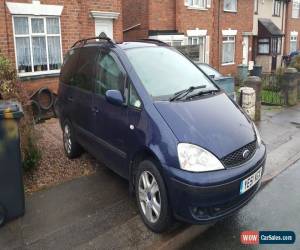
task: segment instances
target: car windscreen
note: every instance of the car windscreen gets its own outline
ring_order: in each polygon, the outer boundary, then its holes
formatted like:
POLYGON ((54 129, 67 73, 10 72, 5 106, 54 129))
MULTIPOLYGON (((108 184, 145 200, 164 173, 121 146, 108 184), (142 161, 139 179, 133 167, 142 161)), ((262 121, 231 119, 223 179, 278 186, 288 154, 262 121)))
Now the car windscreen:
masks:
POLYGON ((172 48, 164 47, 143 47, 125 50, 130 62, 145 88, 152 97, 157 100, 167 100, 175 93, 191 87, 203 86, 204 85, 206 86, 204 90, 217 90, 217 87, 203 74, 199 68, 192 63, 184 56, 172 48))
POLYGON ((206 64, 199 64, 198 66, 209 76, 213 76, 214 78, 218 78, 222 77, 222 74, 221 74, 213 68, 210 66, 206 64))

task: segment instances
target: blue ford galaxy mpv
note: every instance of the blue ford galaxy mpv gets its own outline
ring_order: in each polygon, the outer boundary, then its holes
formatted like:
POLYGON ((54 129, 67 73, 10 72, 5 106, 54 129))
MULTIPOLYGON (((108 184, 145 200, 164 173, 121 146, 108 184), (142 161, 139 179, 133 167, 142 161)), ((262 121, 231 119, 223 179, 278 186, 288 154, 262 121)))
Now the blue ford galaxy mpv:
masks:
POLYGON ((116 44, 107 37, 100 37, 78 41, 68 52, 61 70, 58 100, 59 117, 63 132, 64 147, 68 158, 78 157, 83 149, 87 151, 121 176, 129 180, 130 191, 135 191, 137 203, 143 221, 152 231, 161 232, 169 227, 173 218, 190 223, 197 224, 212 222, 225 217, 242 207, 251 199, 259 188, 266 157, 266 148, 254 124, 237 104, 230 99, 225 92, 221 91, 204 72, 188 59, 175 49, 159 41, 149 40, 116 44))

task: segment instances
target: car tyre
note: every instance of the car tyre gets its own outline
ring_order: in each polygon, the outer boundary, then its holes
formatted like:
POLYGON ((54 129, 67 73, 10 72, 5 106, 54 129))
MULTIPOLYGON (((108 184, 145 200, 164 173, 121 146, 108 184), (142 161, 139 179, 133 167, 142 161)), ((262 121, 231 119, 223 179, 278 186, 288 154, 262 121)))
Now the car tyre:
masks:
POLYGON ((63 141, 65 153, 66 154, 68 158, 73 159, 80 156, 82 153, 82 149, 81 147, 76 141, 72 127, 70 121, 69 123, 68 121, 64 123, 63 130, 63 141))
POLYGON ((158 168, 157 164, 150 160, 145 160, 139 164, 137 172, 135 176, 135 183, 136 197, 137 203, 141 217, 146 226, 154 232, 159 233, 166 231, 170 227, 172 223, 172 213, 169 204, 166 186, 158 168))

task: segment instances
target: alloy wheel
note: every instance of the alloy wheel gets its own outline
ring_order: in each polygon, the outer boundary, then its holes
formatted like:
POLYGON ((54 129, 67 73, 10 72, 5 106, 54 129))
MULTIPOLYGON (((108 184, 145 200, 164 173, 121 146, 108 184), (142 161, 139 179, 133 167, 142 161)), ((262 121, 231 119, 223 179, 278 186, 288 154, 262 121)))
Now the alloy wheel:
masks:
POLYGON ((71 152, 72 143, 71 140, 71 132, 70 128, 68 124, 66 124, 64 128, 64 136, 63 134, 64 140, 64 145, 65 149, 69 155, 71 152))
POLYGON ((157 182, 155 178, 150 172, 146 171, 145 171, 143 172, 142 172, 139 179, 138 190, 138 195, 143 214, 144 214, 146 218, 149 222, 153 223, 157 222, 160 216, 161 210, 161 199, 159 187, 157 182))

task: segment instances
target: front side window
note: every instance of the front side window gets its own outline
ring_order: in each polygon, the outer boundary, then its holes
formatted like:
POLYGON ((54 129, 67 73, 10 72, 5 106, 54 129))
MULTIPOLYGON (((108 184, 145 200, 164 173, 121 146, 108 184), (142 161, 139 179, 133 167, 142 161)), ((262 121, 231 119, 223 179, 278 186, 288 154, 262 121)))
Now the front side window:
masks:
POLYGON ((300 18, 300 0, 293 0, 292 11, 292 18, 300 18))
POLYGON ((140 109, 142 107, 142 103, 135 89, 132 85, 131 83, 130 87, 129 96, 129 102, 130 106, 134 107, 135 108, 140 109))
POLYGON ((175 93, 184 89, 187 89, 192 86, 206 85, 205 90, 217 89, 212 82, 203 74, 199 68, 192 63, 185 57, 172 48, 162 47, 149 47, 147 48, 138 48, 126 50, 126 54, 134 69, 148 93, 156 100, 167 100, 175 93))
POLYGON ((270 54, 270 39, 268 38, 261 38, 263 39, 259 39, 258 42, 258 53, 261 54, 270 54))
POLYGON ((281 0, 273 0, 273 16, 280 16, 281 10, 281 0))
POLYGON ((234 64, 235 54, 235 36, 224 36, 223 39, 222 57, 222 64, 234 64))
POLYGON ((297 49, 298 37, 298 36, 291 35, 290 40, 290 52, 293 52, 297 51, 298 47, 297 49))
POLYGON ((123 95, 124 89, 125 79, 124 74, 116 60, 115 56, 114 56, 111 51, 110 53, 106 53, 101 56, 98 61, 96 65, 97 78, 96 82, 96 86, 95 90, 97 94, 104 95, 105 95, 106 91, 109 90, 119 90, 123 95))
POLYGON ((204 63, 205 61, 205 37, 199 36, 192 36, 188 37, 188 45, 198 45, 199 47, 199 60, 197 60, 201 63, 204 63))
POLYGON ((235 12, 237 11, 237 0, 224 0, 224 11, 235 12))
POLYGON ((44 73, 58 72, 62 64, 61 45, 60 22, 58 17, 30 17, 16 16, 13 18, 14 26, 14 33, 16 53, 17 70, 20 75, 44 73))

